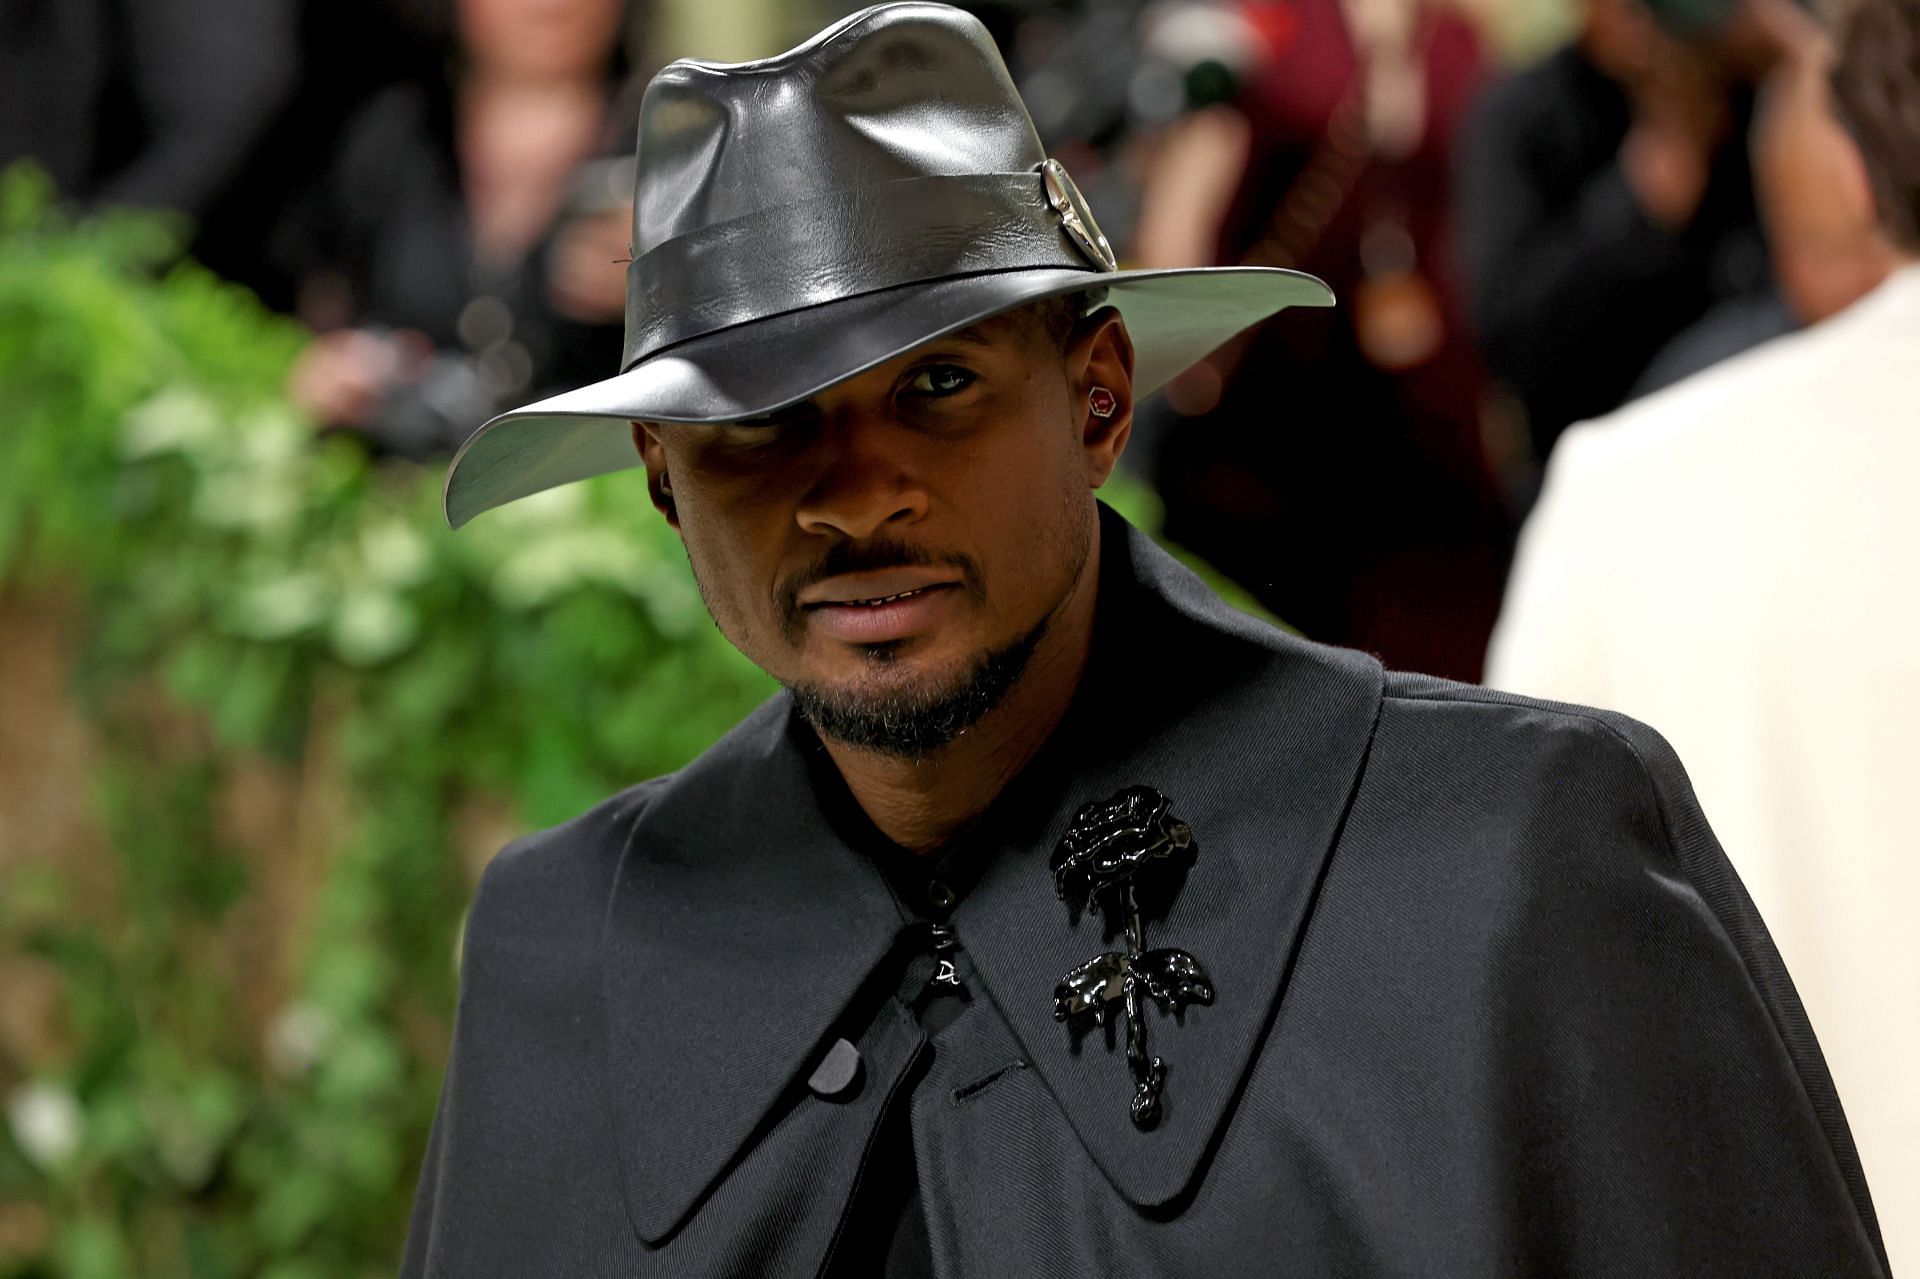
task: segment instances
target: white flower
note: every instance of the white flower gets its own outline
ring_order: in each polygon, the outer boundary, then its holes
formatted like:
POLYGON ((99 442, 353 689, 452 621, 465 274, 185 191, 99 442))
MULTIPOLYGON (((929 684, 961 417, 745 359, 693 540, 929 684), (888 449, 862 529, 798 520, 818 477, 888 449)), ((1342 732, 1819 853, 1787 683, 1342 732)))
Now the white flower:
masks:
POLYGON ((222 424, 217 407, 205 396, 189 389, 177 387, 160 393, 131 410, 122 421, 122 452, 128 458, 139 459, 163 453, 195 450, 219 434, 222 424))
POLYGON ((334 1037, 335 1025, 333 1017, 322 1009, 308 1004, 293 1004, 282 1010, 268 1027, 265 1039, 265 1054, 271 1067, 283 1077, 293 1078, 303 1074, 320 1060, 334 1037))
POLYGON ((333 602, 328 584, 318 574, 309 572, 286 572, 275 578, 239 587, 232 596, 221 618, 227 631, 249 638, 269 640, 286 638, 309 631, 325 618, 333 602))
POLYGON ((419 630, 419 617, 412 607, 396 596, 379 590, 360 590, 349 593, 342 601, 331 626, 331 637, 335 653, 351 665, 371 666, 395 656, 412 643, 419 630))
POLYGON ((71 1091, 51 1081, 37 1080, 18 1087, 8 1099, 7 1113, 16 1141, 24 1153, 41 1168, 52 1168, 65 1162, 78 1150, 85 1117, 71 1091))
POLYGON ((400 519, 388 518, 366 528, 360 539, 360 551, 367 570, 375 580, 383 585, 402 589, 415 586, 425 579, 432 566, 428 544, 418 532, 400 519))

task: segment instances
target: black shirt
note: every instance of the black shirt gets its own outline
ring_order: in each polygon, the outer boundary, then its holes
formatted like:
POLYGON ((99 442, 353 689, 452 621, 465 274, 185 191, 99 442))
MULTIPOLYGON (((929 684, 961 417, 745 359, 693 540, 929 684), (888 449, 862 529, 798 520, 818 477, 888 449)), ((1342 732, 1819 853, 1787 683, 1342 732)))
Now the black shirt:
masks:
MULTIPOLYGON (((966 979, 971 969, 945 922, 981 868, 961 847, 942 854, 917 854, 889 840, 865 815, 820 742, 796 719, 792 729, 803 744, 820 804, 841 836, 881 871, 902 915, 897 981, 891 994, 909 1009, 928 1040, 928 1053, 939 1053, 941 1033, 969 1010, 973 996, 966 979)), ((908 1099, 925 1078, 930 1060, 924 1058, 889 1105, 875 1140, 875 1150, 840 1232, 829 1273, 845 1279, 876 1274, 896 1279, 931 1279, 935 1272, 912 1139, 908 1099)))

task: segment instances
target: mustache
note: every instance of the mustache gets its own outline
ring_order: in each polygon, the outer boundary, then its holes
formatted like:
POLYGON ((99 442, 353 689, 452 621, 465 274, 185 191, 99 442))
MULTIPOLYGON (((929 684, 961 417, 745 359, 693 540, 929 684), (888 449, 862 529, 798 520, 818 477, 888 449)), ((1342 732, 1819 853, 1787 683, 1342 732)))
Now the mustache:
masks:
POLYGON ((921 547, 895 540, 871 540, 862 542, 842 542, 829 547, 817 561, 788 575, 779 585, 777 592, 781 618, 790 629, 797 626, 801 611, 797 596, 813 585, 843 574, 904 567, 940 567, 959 571, 962 589, 977 602, 984 597, 984 579, 977 559, 958 549, 921 547))

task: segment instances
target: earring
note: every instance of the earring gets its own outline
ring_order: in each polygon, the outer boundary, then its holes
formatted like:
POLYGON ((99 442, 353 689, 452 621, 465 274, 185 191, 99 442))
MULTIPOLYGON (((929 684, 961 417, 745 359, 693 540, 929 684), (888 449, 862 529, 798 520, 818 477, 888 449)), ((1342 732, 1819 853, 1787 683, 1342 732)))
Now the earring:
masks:
POLYGON ((1089 408, 1094 416, 1103 419, 1111 417, 1117 408, 1117 397, 1110 389, 1096 385, 1091 390, 1088 398, 1089 408))

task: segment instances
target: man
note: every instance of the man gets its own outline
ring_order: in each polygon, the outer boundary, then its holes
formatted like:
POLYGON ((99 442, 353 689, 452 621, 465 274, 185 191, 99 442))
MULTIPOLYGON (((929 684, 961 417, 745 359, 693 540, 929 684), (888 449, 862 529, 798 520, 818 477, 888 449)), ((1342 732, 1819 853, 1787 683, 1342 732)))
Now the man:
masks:
POLYGON ((1898 256, 1880 229, 1857 153, 1829 107, 1825 43, 1815 42, 1782 60, 1761 87, 1750 137, 1754 191, 1767 242, 1774 288, 1764 295, 1722 305, 1668 343, 1638 380, 1630 399, 1667 387, 1751 348, 1837 314, 1879 285, 1898 265, 1898 256))
POLYGON ((1536 454, 1544 461, 1565 426, 1619 406, 1666 345, 1717 307, 1753 306, 1770 295, 1766 252, 1757 218, 1745 142, 1754 82, 1808 36, 1808 21, 1791 0, 1582 0, 1582 31, 1572 44, 1488 91, 1464 133, 1455 219, 1473 319, 1490 369, 1511 386, 1526 410, 1536 454))
POLYGON ((1231 333, 1287 305, 1328 301, 1312 279, 1268 269, 1119 272, 1068 176, 1044 156, 983 29, 957 9, 915 2, 864 10, 786 55, 733 68, 681 62, 653 82, 641 130, 627 371, 488 425, 455 460, 446 501, 453 521, 551 483, 643 461, 653 503, 681 534, 717 625, 788 688, 697 761, 503 853, 487 871, 466 932, 461 1010, 404 1269, 442 1275, 1226 1275, 1256 1273, 1885 1274, 1872 1209, 1835 1095, 1781 965, 1661 741, 1631 721, 1392 675, 1365 656, 1302 643, 1235 612, 1092 498, 1125 446, 1135 400, 1231 333))
MULTIPOLYGON (((1920 822, 1912 798, 1912 725, 1920 715, 1920 606, 1912 589, 1920 519, 1910 490, 1920 457, 1920 221, 1920 87, 1906 58, 1920 43, 1920 10, 1909 0, 1861 0, 1840 28, 1833 95, 1857 145, 1833 121, 1801 123, 1829 185, 1830 215, 1798 224, 1839 233, 1795 248, 1806 297, 1842 295, 1876 255, 1853 244, 1851 207, 1880 208, 1879 248, 1903 264, 1864 299, 1804 332, 1778 340, 1566 437, 1527 533, 1490 657, 1489 682, 1504 688, 1619 708, 1657 724, 1682 748, 1702 797, 1795 977, 1846 1105, 1881 1210, 1890 1254, 1907 1273, 1920 1266, 1920 1096, 1910 1066, 1920 1048, 1920 955, 1910 915, 1920 895, 1920 822)), ((1823 70, 1807 68, 1779 87, 1782 111, 1803 96, 1827 109, 1823 70)))

